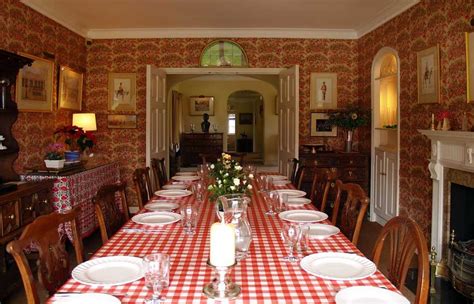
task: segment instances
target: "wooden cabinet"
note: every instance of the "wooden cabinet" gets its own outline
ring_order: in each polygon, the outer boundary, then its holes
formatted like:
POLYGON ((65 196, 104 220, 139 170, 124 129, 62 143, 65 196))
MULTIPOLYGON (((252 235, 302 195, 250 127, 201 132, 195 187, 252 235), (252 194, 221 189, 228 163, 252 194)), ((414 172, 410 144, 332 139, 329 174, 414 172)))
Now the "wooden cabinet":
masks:
POLYGON ((223 133, 182 133, 181 136, 181 146, 180 150, 181 158, 181 162, 183 166, 194 166, 202 162, 200 154, 216 155, 220 155, 223 150, 223 133))
POLYGON ((22 286, 21 278, 12 257, 6 251, 6 245, 12 240, 19 237, 24 227, 30 223, 37 217, 52 212, 51 191, 54 180, 46 180, 39 182, 32 182, 19 185, 17 190, 4 195, 0 195, 0 286, 3 286, 0 290, 0 302, 14 290, 22 286))
POLYGON ((380 218, 379 222, 383 223, 398 215, 398 172, 397 153, 376 148, 375 150, 374 191, 374 199, 373 197, 375 215, 380 218))
POLYGON ((303 189, 308 193, 310 193, 314 172, 318 172, 320 174, 329 169, 336 173, 337 178, 341 180, 345 183, 349 182, 358 184, 369 194, 369 157, 367 154, 357 153, 324 152, 311 153, 304 151, 300 151, 300 161, 307 167, 303 182, 303 189))

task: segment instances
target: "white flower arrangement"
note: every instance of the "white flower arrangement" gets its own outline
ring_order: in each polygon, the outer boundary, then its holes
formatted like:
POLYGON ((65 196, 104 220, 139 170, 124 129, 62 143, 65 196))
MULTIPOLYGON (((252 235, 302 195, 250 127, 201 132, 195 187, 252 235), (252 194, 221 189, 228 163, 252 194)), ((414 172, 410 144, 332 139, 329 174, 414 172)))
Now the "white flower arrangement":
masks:
POLYGON ((210 165, 210 175, 214 181, 207 187, 210 192, 210 197, 211 201, 215 201, 220 195, 239 193, 247 193, 252 189, 251 178, 247 177, 241 165, 237 161, 233 160, 229 154, 222 153, 222 157, 214 164, 210 165))

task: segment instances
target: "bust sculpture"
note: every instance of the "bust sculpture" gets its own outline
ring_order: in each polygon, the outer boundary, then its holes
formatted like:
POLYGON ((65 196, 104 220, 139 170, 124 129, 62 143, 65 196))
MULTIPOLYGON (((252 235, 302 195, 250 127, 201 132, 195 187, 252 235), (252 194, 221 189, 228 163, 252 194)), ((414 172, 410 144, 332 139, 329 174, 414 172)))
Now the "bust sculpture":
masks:
POLYGON ((203 122, 201 124, 201 128, 203 133, 209 133, 210 124, 209 119, 209 115, 206 113, 204 113, 203 116, 203 122))

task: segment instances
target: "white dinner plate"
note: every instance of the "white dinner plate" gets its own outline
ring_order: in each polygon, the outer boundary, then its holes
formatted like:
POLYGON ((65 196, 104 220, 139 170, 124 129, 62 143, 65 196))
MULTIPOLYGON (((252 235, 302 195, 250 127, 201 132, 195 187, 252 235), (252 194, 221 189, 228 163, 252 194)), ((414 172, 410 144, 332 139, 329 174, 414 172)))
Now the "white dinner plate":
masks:
POLYGON ((273 181, 278 181, 287 180, 288 178, 287 176, 281 175, 268 175, 268 177, 271 177, 273 181))
POLYGON ((187 176, 175 175, 177 176, 173 176, 172 179, 178 181, 184 181, 188 182, 198 180, 200 179, 199 176, 194 176, 196 175, 191 176, 187 176))
POLYGON ((303 197, 290 197, 288 200, 287 205, 292 206, 299 206, 312 203, 311 202, 311 200, 307 198, 303 197))
POLYGON ((375 273, 376 269, 375 264, 366 258, 355 254, 331 252, 326 252, 324 253, 320 253, 312 254, 303 258, 300 263, 303 270, 313 275, 324 279, 337 280, 356 280, 365 278, 375 273))
POLYGON ((304 191, 292 189, 277 189, 279 190, 274 190, 276 191, 280 194, 285 193, 287 194, 289 198, 292 197, 304 197, 306 194, 306 192, 304 191))
POLYGON ((144 206, 147 210, 152 211, 171 211, 176 209, 180 207, 179 206, 178 204, 171 201, 161 201, 157 200, 150 203, 149 203, 144 206))
POLYGON ((278 214, 279 217, 283 220, 290 221, 288 222, 303 223, 310 223, 319 222, 324 220, 328 218, 328 215, 322 212, 313 210, 303 210, 297 209, 299 210, 292 210, 284 211, 278 214))
POLYGON ((277 181, 273 181, 273 185, 276 186, 284 186, 291 183, 291 181, 287 180, 275 180, 277 181))
POLYGON ((183 184, 167 184, 169 185, 165 185, 161 188, 164 190, 186 190, 187 188, 187 186, 183 184))
POLYGON ((308 234, 309 238, 314 239, 325 239, 336 234, 340 232, 339 228, 335 226, 326 224, 311 224, 310 226, 309 224, 309 229, 308 234))
POLYGON ((178 172, 177 171, 176 176, 197 176, 197 172, 178 172))
POLYGON ((88 261, 80 264, 73 269, 72 274, 73 279, 83 284, 95 286, 95 285, 108 286, 120 285, 132 282, 141 279, 143 276, 142 263, 142 259, 137 257, 123 256, 113 256, 109 257, 106 257, 94 259, 88 261))
POLYGON ((167 198, 172 198, 170 199, 176 198, 180 198, 188 196, 192 194, 192 192, 188 190, 174 189, 170 190, 161 190, 157 191, 154 193, 155 195, 167 198))
POLYGON ((336 295, 335 299, 337 304, 408 304, 411 302, 402 295, 396 292, 382 288, 378 287, 366 286, 355 286, 340 290, 336 295))
POLYGON ((141 213, 132 217, 132 221, 139 224, 150 225, 164 225, 174 223, 180 220, 181 219, 181 215, 176 213, 165 211, 158 211, 156 212, 141 213))
POLYGON ((98 293, 80 293, 76 294, 72 293, 67 293, 65 294, 55 294, 53 298, 55 303, 62 304, 60 303, 69 304, 78 304, 91 303, 112 304, 119 304, 121 303, 119 299, 113 296, 108 294, 98 293))

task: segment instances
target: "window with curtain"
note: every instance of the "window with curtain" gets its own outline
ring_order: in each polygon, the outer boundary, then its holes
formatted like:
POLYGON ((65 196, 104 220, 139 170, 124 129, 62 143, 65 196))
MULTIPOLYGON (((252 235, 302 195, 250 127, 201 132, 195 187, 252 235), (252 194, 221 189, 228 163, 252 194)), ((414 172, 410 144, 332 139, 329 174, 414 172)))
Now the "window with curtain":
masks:
POLYGON ((219 40, 210 43, 204 50, 201 56, 200 65, 204 67, 244 67, 248 66, 247 58, 242 48, 236 43, 231 41, 223 40, 219 40))

